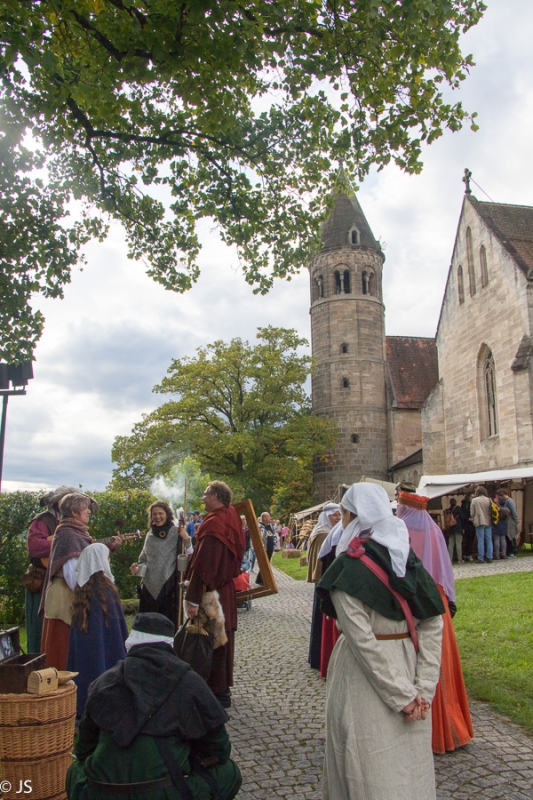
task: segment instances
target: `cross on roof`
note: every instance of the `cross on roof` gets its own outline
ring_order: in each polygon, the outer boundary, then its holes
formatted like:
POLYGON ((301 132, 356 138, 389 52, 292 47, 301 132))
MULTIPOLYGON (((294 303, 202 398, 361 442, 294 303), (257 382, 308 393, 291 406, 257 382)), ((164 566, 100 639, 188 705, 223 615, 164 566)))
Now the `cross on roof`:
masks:
POLYGON ((467 168, 465 168, 464 172, 464 176, 462 180, 465 184, 465 194, 471 194, 470 181, 470 180, 472 176, 472 172, 467 168))

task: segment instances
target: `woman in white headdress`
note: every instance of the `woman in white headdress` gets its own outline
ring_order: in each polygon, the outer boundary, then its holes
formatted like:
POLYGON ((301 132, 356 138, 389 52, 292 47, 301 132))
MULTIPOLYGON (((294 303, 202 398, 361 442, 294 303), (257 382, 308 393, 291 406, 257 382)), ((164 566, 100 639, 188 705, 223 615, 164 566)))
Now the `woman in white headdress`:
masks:
MULTIPOLYGON (((321 546, 331 530, 340 520, 340 506, 335 503, 326 503, 318 519, 317 523, 310 534, 307 553, 308 567, 307 582, 316 584, 320 579, 322 572, 322 563, 318 557, 321 546)), ((320 669, 320 659, 323 615, 320 610, 317 597, 315 592, 312 615, 308 661, 312 669, 320 669)))
POLYGON ((324 613, 335 617, 341 633, 332 654, 327 679, 326 708, 326 746, 323 788, 323 800, 434 800, 436 796, 431 738, 430 707, 439 675, 443 605, 436 585, 409 546, 408 533, 404 523, 392 515, 387 494, 380 485, 361 483, 353 485, 343 497, 341 507, 344 529, 336 550, 337 556, 317 586, 324 613))
POLYGON ((78 687, 77 696, 77 716, 81 718, 86 704, 88 687, 98 677, 126 656, 125 643, 128 633, 119 597, 109 563, 109 550, 103 543, 94 543, 84 549, 76 564, 77 581, 74 596, 67 665, 67 669, 80 673, 74 678, 78 687))

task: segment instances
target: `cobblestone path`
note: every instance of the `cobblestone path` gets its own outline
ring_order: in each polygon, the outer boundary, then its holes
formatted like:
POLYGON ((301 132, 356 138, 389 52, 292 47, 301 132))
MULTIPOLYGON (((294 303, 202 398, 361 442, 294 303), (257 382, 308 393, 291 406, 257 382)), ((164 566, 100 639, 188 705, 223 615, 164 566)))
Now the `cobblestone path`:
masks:
MULTIPOLYGON (((233 755, 243 771, 243 785, 237 800, 318 800, 321 796, 321 777, 324 743, 323 719, 324 715, 325 682, 307 665, 307 656, 313 587, 305 582, 294 580, 276 570, 279 594, 255 601, 251 611, 239 611, 235 679, 231 720, 228 726, 233 746, 233 755)), ((522 733, 521 729, 492 712, 487 705, 474 702, 471 706, 476 737, 473 743, 455 753, 435 758, 438 800, 498 799, 529 800, 533 797, 533 740, 522 733)), ((502 562, 505 567, 518 559, 502 562)))

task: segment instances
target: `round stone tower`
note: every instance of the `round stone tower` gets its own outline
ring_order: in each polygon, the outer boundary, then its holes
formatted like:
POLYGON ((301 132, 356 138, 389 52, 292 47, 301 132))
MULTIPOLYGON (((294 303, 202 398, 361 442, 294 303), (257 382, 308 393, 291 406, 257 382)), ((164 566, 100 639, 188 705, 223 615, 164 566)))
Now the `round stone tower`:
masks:
POLYGON ((340 194, 335 197, 334 207, 322 230, 323 249, 309 263, 311 290, 311 327, 312 351, 316 364, 312 385, 312 403, 315 414, 331 416, 337 421, 338 437, 335 451, 329 460, 314 460, 314 494, 317 503, 333 495, 339 484, 350 484, 365 476, 386 480, 388 463, 385 335, 382 293, 382 271, 384 255, 375 239, 355 196, 340 194))

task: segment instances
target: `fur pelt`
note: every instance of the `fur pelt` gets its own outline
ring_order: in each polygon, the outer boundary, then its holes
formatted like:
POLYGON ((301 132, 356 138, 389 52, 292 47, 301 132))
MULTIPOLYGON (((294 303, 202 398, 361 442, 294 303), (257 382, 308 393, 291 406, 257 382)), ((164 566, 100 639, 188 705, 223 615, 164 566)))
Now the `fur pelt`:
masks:
MULTIPOLYGON (((229 641, 225 629, 225 616, 220 601, 218 592, 215 590, 204 593, 199 607, 198 617, 200 625, 214 635, 214 649, 223 646, 229 641)), ((184 612, 186 618, 188 616, 187 603, 185 599, 184 604, 184 612)))

